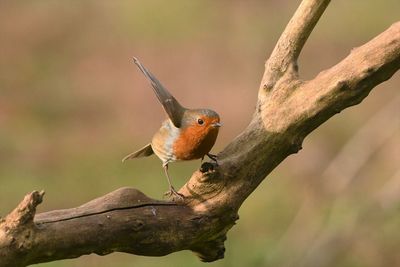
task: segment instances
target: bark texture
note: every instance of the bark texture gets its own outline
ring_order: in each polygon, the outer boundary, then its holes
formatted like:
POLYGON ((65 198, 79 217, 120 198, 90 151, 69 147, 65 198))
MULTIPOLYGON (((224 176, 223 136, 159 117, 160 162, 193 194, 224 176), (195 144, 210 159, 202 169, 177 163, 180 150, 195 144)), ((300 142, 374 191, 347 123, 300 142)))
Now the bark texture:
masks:
POLYGON ((17 208, 0 222, 0 266, 24 266, 36 263, 76 257, 92 253, 104 255, 117 251, 148 256, 160 256, 182 250, 192 250, 204 261, 214 261, 224 256, 226 234, 238 218, 237 212, 243 202, 276 166, 291 154, 296 153, 301 149, 303 138, 335 114, 350 106, 359 104, 375 86, 390 78, 400 67, 400 22, 395 23, 385 31, 367 43, 352 50, 348 56, 336 65, 318 74, 314 79, 307 81, 301 80, 298 74, 297 59, 309 35, 328 5, 329 0, 303 0, 281 36, 274 50, 265 65, 265 72, 260 85, 256 109, 249 126, 219 154, 219 167, 205 162, 179 191, 185 198, 184 203, 153 200, 134 188, 122 188, 75 208, 48 212, 35 215, 36 206, 40 204, 44 193, 35 191, 27 195, 17 208))

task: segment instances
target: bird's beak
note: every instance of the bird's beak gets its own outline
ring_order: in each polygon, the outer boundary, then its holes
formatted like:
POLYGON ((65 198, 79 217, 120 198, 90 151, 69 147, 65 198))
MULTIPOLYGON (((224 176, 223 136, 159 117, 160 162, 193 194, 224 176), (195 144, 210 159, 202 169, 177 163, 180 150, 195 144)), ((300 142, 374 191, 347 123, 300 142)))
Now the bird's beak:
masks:
POLYGON ((212 123, 211 125, 216 128, 218 128, 222 126, 222 124, 218 122, 214 122, 216 123, 212 123))

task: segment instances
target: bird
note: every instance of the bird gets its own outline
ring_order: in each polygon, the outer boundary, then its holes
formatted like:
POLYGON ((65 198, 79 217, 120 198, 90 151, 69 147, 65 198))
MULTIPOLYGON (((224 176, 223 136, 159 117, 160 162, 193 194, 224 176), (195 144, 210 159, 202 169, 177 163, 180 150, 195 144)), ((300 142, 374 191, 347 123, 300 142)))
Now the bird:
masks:
POLYGON ((138 59, 134 57, 133 61, 149 82, 156 96, 163 107, 167 115, 167 119, 163 121, 160 128, 154 135, 150 143, 123 158, 122 162, 132 159, 150 156, 154 154, 162 161, 162 166, 168 181, 169 189, 165 194, 171 197, 175 196, 179 199, 184 199, 183 195, 177 192, 173 186, 168 171, 168 165, 173 162, 199 159, 203 160, 206 155, 218 165, 217 156, 209 152, 215 143, 218 135, 219 129, 222 125, 218 113, 210 109, 192 109, 183 107, 176 99, 161 83, 151 72, 142 65, 138 59))

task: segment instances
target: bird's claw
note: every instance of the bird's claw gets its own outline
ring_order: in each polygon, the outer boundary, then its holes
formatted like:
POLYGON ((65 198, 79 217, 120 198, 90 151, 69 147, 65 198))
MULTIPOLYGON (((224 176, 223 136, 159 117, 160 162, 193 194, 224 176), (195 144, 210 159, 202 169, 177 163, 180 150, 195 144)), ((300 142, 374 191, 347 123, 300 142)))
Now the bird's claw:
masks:
POLYGON ((184 200, 184 196, 176 191, 172 185, 169 190, 170 191, 165 192, 164 195, 164 196, 168 196, 167 197, 172 199, 174 201, 182 201, 184 200))

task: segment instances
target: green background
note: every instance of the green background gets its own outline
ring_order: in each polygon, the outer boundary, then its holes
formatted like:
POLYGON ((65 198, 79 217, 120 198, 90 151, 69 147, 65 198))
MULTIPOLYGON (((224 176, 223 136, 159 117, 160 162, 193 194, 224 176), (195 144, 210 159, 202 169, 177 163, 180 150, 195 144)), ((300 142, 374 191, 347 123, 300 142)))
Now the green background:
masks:
MULTIPOLYGON (((155 198, 160 198, 168 187, 159 161, 155 156, 122 164, 121 159, 127 154, 149 142, 165 116, 150 88, 131 60, 133 55, 154 72, 185 107, 206 107, 218 111, 224 125, 212 152, 217 153, 247 126, 254 108, 265 61, 275 43, 300 1, 193 1, 57 1, 43 0, 39 1, 1 1, 0 9, 0 216, 6 215, 29 191, 44 189, 46 194, 38 212, 74 207, 123 186, 132 186, 155 198)), ((227 235, 225 259, 207 265, 210 266, 400 266, 400 230, 399 107, 398 91, 400 78, 397 73, 391 80, 377 87, 362 104, 340 113, 315 131, 305 140, 302 151, 284 161, 241 206, 239 222, 227 235)), ((331 3, 309 39, 299 60, 300 72, 303 79, 310 79, 320 71, 336 64, 354 48, 368 41, 399 19, 400 2, 396 0, 379 1, 373 0, 338 0, 331 3)), ((75 259, 36 265, 49 267, 136 266, 204 266, 189 250, 158 258, 144 257, 118 253, 105 256, 88 255, 75 259)), ((176 187, 182 186, 201 162, 171 163, 170 170, 176 187)))

